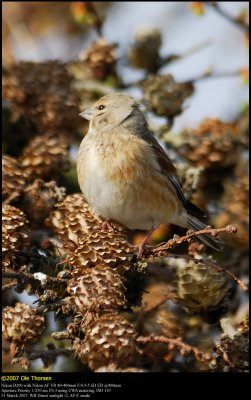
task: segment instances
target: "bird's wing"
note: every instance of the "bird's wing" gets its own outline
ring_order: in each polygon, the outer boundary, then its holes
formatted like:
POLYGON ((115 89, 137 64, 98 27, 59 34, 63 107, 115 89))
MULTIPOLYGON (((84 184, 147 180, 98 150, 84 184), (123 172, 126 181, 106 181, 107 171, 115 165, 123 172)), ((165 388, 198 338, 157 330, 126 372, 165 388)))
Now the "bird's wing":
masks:
POLYGON ((160 168, 160 172, 166 176, 173 185, 179 199, 189 214, 199 217, 205 217, 205 214, 196 206, 185 198, 184 193, 183 195, 182 187, 177 177, 176 169, 172 162, 164 150, 160 145, 153 135, 149 131, 149 134, 143 138, 151 145, 153 150, 160 168))

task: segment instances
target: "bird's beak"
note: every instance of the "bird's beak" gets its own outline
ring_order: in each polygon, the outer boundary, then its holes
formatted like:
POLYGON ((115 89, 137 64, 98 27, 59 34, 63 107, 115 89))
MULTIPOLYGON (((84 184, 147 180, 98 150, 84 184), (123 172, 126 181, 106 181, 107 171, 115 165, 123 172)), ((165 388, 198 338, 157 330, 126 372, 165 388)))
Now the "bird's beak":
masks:
POLYGON ((93 116, 93 110, 91 109, 87 109, 85 110, 79 114, 82 117, 87 120, 91 121, 93 116))

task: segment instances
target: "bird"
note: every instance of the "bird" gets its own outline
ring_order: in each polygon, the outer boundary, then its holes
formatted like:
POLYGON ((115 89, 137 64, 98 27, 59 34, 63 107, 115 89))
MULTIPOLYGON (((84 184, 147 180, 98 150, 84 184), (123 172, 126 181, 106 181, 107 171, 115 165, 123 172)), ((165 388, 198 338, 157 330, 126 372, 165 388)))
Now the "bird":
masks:
MULTIPOLYGON (((206 217, 204 213, 184 196, 176 169, 172 162, 149 128, 146 118, 139 105, 131 96, 123 93, 111 93, 102 97, 90 108, 78 114, 89 121, 89 128, 79 147, 77 159, 77 175, 80 188, 86 200, 98 215, 106 221, 116 221, 130 230, 140 230, 149 231, 142 244, 141 251, 152 232, 161 224, 171 223, 178 226, 196 231, 205 229, 207 225, 200 220, 206 217)), ((222 251, 224 242, 218 237, 213 237, 208 234, 202 234, 197 237, 206 245, 217 251, 222 251)))

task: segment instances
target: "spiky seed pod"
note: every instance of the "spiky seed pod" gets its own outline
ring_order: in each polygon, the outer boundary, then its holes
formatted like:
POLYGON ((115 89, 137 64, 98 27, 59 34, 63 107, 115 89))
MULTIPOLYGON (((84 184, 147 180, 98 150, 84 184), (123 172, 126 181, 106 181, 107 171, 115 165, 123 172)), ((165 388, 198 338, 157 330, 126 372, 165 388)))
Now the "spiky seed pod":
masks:
POLYGON ((111 75, 116 75, 115 70, 116 63, 115 52, 115 46, 108 44, 104 38, 99 38, 98 40, 92 43, 92 44, 84 53, 80 54, 80 58, 88 68, 90 71, 90 77, 95 79, 102 80, 106 78, 111 75))
POLYGON ((160 59, 159 52, 161 44, 161 34, 159 30, 151 28, 140 28, 136 33, 135 37, 135 41, 132 46, 128 54, 128 58, 131 65, 135 68, 141 69, 145 69, 151 72, 155 72, 160 65, 160 59))
POLYGON ((3 337, 7 340, 12 342, 11 349, 12 355, 14 355, 21 350, 28 344, 36 341, 41 334, 44 328, 44 317, 36 313, 36 310, 25 304, 18 303, 13 307, 8 306, 4 308, 2 316, 2 327, 3 337))
POLYGON ((83 341, 76 339, 73 343, 73 347, 74 353, 83 363, 87 363, 92 370, 96 370, 101 367, 109 365, 112 362, 120 368, 128 367, 137 355, 138 351, 136 344, 136 336, 131 324, 120 315, 115 313, 108 313, 101 316, 86 328, 85 337, 83 341))
POLYGON ((87 234, 85 238, 73 252, 69 255, 68 262, 73 267, 73 274, 77 275, 82 274, 86 267, 94 267, 98 264, 104 264, 111 267, 124 267, 125 269, 130 262, 130 255, 132 252, 131 247, 124 233, 100 228, 100 230, 95 230, 89 234, 87 234))
POLYGON ((228 181, 225 184, 225 192, 223 196, 222 202, 222 206, 223 210, 214 220, 214 224, 218 227, 227 226, 225 225, 232 224, 237 227, 237 232, 233 239, 232 235, 228 235, 223 239, 232 246, 245 251, 248 251, 249 247, 249 185, 249 179, 248 175, 244 175, 234 182, 228 181))
POLYGON ((221 341, 217 344, 215 349, 216 355, 216 371, 225 372, 249 372, 249 317, 247 316, 240 324, 232 338, 226 335, 222 335, 221 341))
POLYGON ((50 215, 46 223, 57 233, 59 237, 64 243, 67 248, 76 248, 85 237, 87 233, 91 232, 95 228, 101 225, 103 220, 95 214, 91 207, 86 202, 82 194, 72 194, 67 196, 66 196, 63 202, 57 204, 55 210, 50 215))
POLYGON ((14 65, 4 74, 3 81, 3 96, 6 100, 10 100, 13 104, 12 111, 16 116, 23 115, 31 121, 35 126, 37 131, 42 134, 45 132, 64 132, 76 134, 76 129, 79 122, 76 116, 79 112, 78 105, 79 101, 72 87, 72 78, 68 73, 65 65, 57 61, 43 62, 45 63, 21 62, 14 65))
POLYGON ((188 312, 195 313, 199 313, 208 312, 222 306, 229 290, 228 281, 223 273, 219 273, 215 267, 200 263, 196 263, 192 261, 188 261, 183 259, 179 259, 175 260, 169 260, 168 264, 176 268, 176 280, 172 283, 174 284, 173 297, 173 301, 181 304, 188 312))
POLYGON ((24 150, 20 160, 22 166, 30 179, 41 178, 49 180, 59 176, 62 171, 66 171, 70 165, 68 155, 68 139, 62 135, 56 135, 53 133, 48 133, 46 134, 37 136, 33 139, 31 141, 24 150))
POLYGON ((18 160, 5 154, 2 158, 2 196, 3 200, 5 200, 14 193, 18 195, 25 185, 26 176, 25 172, 22 167, 18 160))
POLYGON ((123 280, 120 274, 105 265, 98 265, 93 268, 87 268, 83 270, 81 276, 71 279, 68 283, 67 292, 73 297, 80 312, 90 311, 94 310, 94 311, 124 308, 126 303, 125 296, 125 287, 123 283, 123 280))
POLYGON ((151 108, 157 115, 172 118, 182 112, 182 107, 185 100, 192 94, 194 89, 192 83, 176 83, 172 75, 168 74, 166 75, 150 75, 142 84, 144 94, 144 98, 147 102, 151 108))
POLYGON ((55 181, 47 182, 42 181, 44 180, 36 179, 33 183, 25 188, 22 199, 21 204, 22 209, 24 210, 27 216, 34 226, 35 225, 41 227, 41 225, 52 210, 57 202, 62 200, 65 194, 65 188, 57 186, 55 181))
POLYGON ((28 236, 27 233, 27 227, 28 221, 25 216, 23 212, 17 208, 9 205, 2 205, 2 247, 3 263, 3 267, 5 268, 11 265, 12 261, 14 261, 16 255, 19 251, 25 244, 28 236))
POLYGON ((239 152, 237 129, 235 124, 223 122, 218 119, 205 119, 198 127, 197 129, 186 129, 183 134, 185 145, 179 147, 178 152, 190 161, 193 165, 205 167, 205 168, 209 169, 232 165, 236 162, 239 152))

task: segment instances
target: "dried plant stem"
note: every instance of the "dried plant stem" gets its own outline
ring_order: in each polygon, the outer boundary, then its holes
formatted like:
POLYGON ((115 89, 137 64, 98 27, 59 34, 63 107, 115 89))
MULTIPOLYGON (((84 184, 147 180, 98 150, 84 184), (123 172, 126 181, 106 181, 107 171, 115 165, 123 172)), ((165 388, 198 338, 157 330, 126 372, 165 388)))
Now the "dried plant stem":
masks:
POLYGON ((183 355, 194 354, 194 355, 198 360, 207 364, 210 363, 213 359, 211 355, 204 353, 197 348, 187 344, 183 342, 181 338, 168 338, 164 336, 157 336, 151 335, 147 337, 141 336, 137 338, 137 342, 140 343, 144 344, 149 343, 163 343, 168 345, 169 350, 171 350, 177 348, 180 352, 183 355))

